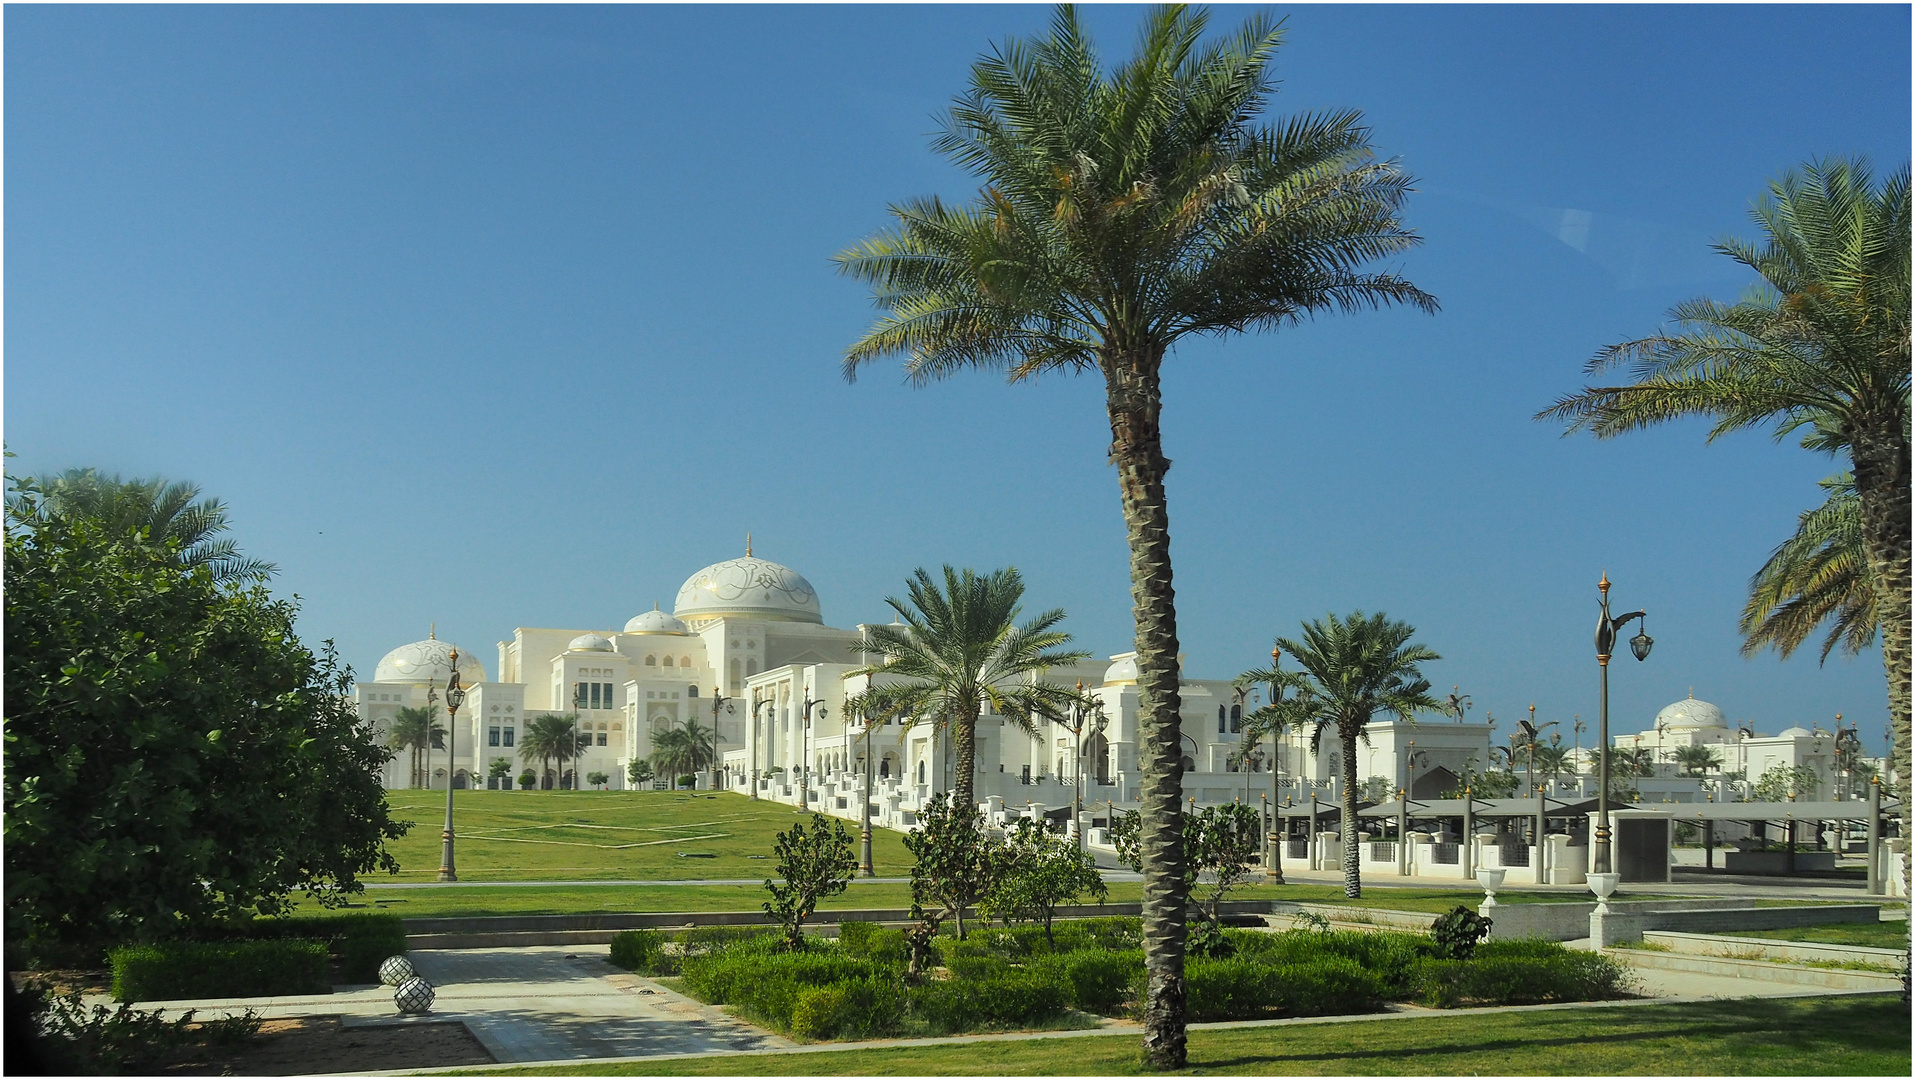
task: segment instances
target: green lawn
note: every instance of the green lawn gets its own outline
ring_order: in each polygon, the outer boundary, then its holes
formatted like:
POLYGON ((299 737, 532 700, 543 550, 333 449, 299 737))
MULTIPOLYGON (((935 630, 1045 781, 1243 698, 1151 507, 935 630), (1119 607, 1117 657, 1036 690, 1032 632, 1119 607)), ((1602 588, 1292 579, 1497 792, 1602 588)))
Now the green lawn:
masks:
POLYGON ((1734 936, 1761 938, 1787 941, 1861 946, 1905 950, 1909 948, 1909 924, 1905 919, 1891 922, 1863 923, 1842 923, 1774 930, 1738 931, 1734 936))
MULTIPOLYGON (((454 792, 457 866, 461 879, 478 881, 735 879, 768 876, 774 835, 803 817, 794 808, 733 793, 466 790, 454 792)), ((398 790, 387 793, 394 817, 416 823, 406 836, 389 847, 402 866, 398 881, 431 881, 440 866, 444 791, 398 790)), ((874 833, 874 861, 893 867, 909 865, 899 834, 878 828, 874 833)), ((856 838, 857 822, 846 823, 856 838)))
MULTIPOLYGON (((1612 1008, 1589 1008, 1192 1031, 1189 1046, 1190 1071, 1213 1075, 1820 1075, 1907 1076, 1910 1072, 1909 1009, 1892 995, 1786 999, 1758 999, 1612 1008)), ((521 1075, 923 1075, 1133 1075, 1141 1072, 1137 1034, 969 1043, 923 1047, 704 1058, 608 1065, 571 1065, 506 1072, 521 1075)))

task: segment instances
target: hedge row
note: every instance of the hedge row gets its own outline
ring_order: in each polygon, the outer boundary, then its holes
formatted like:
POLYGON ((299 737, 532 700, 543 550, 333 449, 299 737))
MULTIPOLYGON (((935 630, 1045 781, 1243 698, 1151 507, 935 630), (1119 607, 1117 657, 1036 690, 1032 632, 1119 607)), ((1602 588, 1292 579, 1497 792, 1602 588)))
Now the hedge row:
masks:
POLYGON ((230 942, 167 942, 119 947, 109 952, 114 1000, 124 1002, 197 998, 270 996, 328 992, 326 941, 287 938, 230 942))
POLYGON ((325 940, 340 965, 340 978, 343 983, 378 983, 378 968, 387 958, 408 953, 406 933, 400 916, 387 912, 356 912, 337 916, 293 917, 255 920, 249 927, 253 938, 300 938, 325 940))

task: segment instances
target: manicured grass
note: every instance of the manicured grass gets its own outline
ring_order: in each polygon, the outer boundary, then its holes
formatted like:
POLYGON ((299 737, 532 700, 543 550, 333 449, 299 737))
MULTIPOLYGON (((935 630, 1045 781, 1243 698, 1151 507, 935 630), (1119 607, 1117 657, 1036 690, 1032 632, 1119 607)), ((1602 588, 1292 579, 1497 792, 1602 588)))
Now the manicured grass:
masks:
POLYGON ((1905 950, 1909 948, 1909 924, 1905 919, 1891 922, 1863 923, 1841 923, 1784 929, 1735 932, 1734 936, 1749 937, 1798 942, 1849 945, 1905 950))
MULTIPOLYGON (((1818 998, 1724 1001, 1612 1008, 1590 1008, 1191 1031, 1189 1045, 1190 1072, 1238 1075, 1910 1075, 1909 1010, 1893 994, 1818 998)), ((1125 1034, 792 1054, 710 1057, 610 1065, 572 1065, 505 1072, 520 1075, 921 1075, 1139 1075, 1139 1036, 1125 1034)))
MULTIPOLYGON (((488 881, 571 880, 666 880, 769 876, 775 834, 803 818, 795 808, 730 792, 542 791, 515 792, 468 790, 454 792, 457 866, 462 879, 488 881), (709 858, 680 857, 681 853, 710 854, 709 858)), ((399 789, 387 793, 394 817, 417 823, 407 836, 389 846, 403 867, 397 881, 431 881, 439 866, 445 792, 399 789)), ((910 860, 897 833, 874 828, 874 859, 879 865, 908 866, 910 860)), ((844 824, 855 836, 859 824, 852 820, 844 824)))

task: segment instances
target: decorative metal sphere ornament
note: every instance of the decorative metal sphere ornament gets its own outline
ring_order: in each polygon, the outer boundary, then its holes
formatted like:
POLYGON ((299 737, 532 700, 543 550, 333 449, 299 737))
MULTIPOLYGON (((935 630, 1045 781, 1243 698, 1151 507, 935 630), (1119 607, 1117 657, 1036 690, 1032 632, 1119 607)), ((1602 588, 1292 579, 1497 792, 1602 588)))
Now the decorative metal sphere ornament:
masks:
POLYGON ((428 1012, 436 997, 434 989, 426 980, 415 976, 400 984, 395 993, 395 1002, 401 1015, 420 1015, 428 1012))
POLYGON ((394 955, 383 962, 378 970, 378 975, 381 983, 396 987, 416 976, 416 972, 406 955, 394 955))

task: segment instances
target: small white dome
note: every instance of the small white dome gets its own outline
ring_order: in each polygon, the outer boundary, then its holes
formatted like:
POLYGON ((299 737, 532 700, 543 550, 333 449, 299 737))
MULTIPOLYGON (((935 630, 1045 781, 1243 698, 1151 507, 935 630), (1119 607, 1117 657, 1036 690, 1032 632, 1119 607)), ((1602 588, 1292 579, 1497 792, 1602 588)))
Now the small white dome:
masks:
POLYGON ((1812 732, 1798 726, 1794 726, 1784 730, 1779 733, 1778 737, 1783 738, 1797 738, 1812 737, 1812 732))
POLYGON ((817 624, 822 624, 819 598, 806 578, 786 566, 749 556, 709 565, 686 580, 676 596, 674 616, 695 618, 737 616, 817 624))
POLYGON ((1667 730, 1682 730, 1706 728, 1727 728, 1726 718, 1720 709, 1713 704, 1690 697, 1666 706, 1656 715, 1655 727, 1667 730))
POLYGON ((1135 652, 1114 655, 1109 658, 1114 662, 1107 668, 1104 677, 1104 685, 1136 685, 1139 675, 1135 652))
POLYGON ((689 630, 686 624, 669 613, 655 609, 637 616, 628 621, 624 628, 626 633, 651 634, 687 634, 689 630))
MULTIPOLYGON (((452 643, 431 638, 404 645, 389 652, 376 666, 374 682, 424 683, 430 680, 444 687, 449 681, 451 671, 450 654, 455 647, 452 643)), ((484 666, 469 652, 460 649, 458 667, 462 683, 469 686, 486 681, 484 666)))
POLYGON ((568 646, 568 651, 581 651, 610 652, 615 651, 612 642, 606 638, 595 633, 585 633, 573 639, 568 646))

